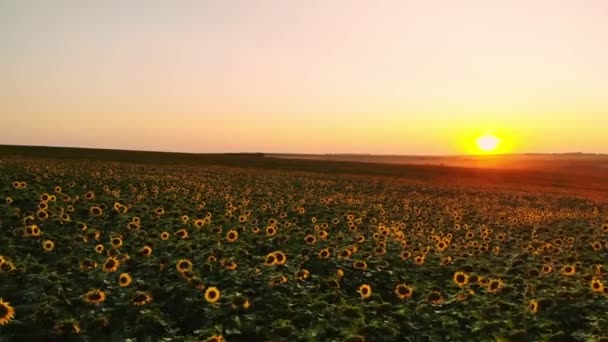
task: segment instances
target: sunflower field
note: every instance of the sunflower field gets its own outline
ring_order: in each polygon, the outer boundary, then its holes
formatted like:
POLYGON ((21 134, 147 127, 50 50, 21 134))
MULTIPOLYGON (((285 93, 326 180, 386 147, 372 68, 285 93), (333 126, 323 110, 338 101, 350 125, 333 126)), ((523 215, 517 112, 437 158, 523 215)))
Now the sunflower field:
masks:
POLYGON ((0 341, 479 341, 608 341, 608 220, 606 204, 568 196, 405 184, 381 178, 284 171, 261 171, 209 166, 163 166, 102 162, 13 159, 0 160, 0 341))

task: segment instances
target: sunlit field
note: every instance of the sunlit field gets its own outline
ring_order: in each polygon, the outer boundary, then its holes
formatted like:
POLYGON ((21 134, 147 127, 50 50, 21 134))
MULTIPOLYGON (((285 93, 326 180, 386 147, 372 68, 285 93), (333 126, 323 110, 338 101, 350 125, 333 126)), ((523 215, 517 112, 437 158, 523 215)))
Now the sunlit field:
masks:
POLYGON ((605 268, 608 255, 608 220, 605 203, 561 194, 488 190, 477 187, 406 183, 389 177, 366 177, 344 174, 205 165, 164 165, 23 158, 4 158, 0 163, 0 294, 0 341, 121 341, 135 338, 139 341, 530 341, 596 341, 608 338, 608 281, 605 268))

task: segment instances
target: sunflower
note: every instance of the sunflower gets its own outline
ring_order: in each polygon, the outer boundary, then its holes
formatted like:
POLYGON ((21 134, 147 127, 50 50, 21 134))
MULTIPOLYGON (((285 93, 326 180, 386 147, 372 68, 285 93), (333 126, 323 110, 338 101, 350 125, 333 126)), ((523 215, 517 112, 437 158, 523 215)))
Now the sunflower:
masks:
POLYGON ((542 273, 545 274, 549 274, 553 271, 553 267, 549 264, 544 264, 546 265, 543 265, 542 269, 542 273))
POLYGON ((54 249, 55 245, 53 241, 49 240, 45 240, 42 246, 44 251, 46 252, 50 252, 54 249))
POLYGON ((223 336, 221 335, 213 335, 205 340, 205 342, 225 342, 225 340, 223 336))
POLYGON ((275 257, 275 264, 278 265, 285 265, 287 261, 287 258, 285 254, 281 251, 276 251, 273 253, 275 257))
POLYGON ((264 262, 266 266, 274 266, 276 263, 276 258, 274 253, 268 253, 265 258, 265 262, 264 262))
POLYGON ((95 261, 88 259, 86 259, 79 262, 81 271, 89 270, 93 269, 97 267, 97 263, 95 261))
POLYGON ((9 302, 5 302, 1 297, 0 300, 0 326, 6 325, 12 321, 14 319, 15 315, 15 309, 11 306, 9 302))
POLYGON ((88 200, 92 200, 95 196, 94 192, 93 191, 89 191, 85 193, 84 197, 88 200))
POLYGON ((414 260, 415 264, 420 265, 424 264, 425 260, 425 256, 422 254, 420 254, 416 256, 414 260))
POLYGON ((103 210, 98 206, 92 206, 89 210, 90 214, 93 216, 101 216, 103 214, 103 210))
POLYGON ((352 253, 349 249, 344 249, 346 250, 341 251, 339 255, 339 258, 342 259, 348 259, 350 258, 352 253))
POLYGON ((119 268, 120 264, 119 260, 117 258, 113 257, 109 257, 105 262, 103 266, 103 271, 106 272, 110 273, 114 272, 119 268))
POLYGON ((539 304, 537 300, 530 300, 528 306, 529 309, 532 314, 536 314, 537 313, 539 308, 539 304))
POLYGON ((315 243, 316 242, 316 238, 312 235, 307 235, 304 240, 306 244, 311 245, 315 243))
POLYGON ((591 244, 591 245, 594 251, 600 251, 602 248, 602 243, 596 241, 591 244))
POLYGON ((603 293, 604 289, 604 287, 603 283, 598 279, 596 278, 591 280, 590 286, 591 290, 595 293, 603 293))
POLYGON ((135 306, 143 306, 152 302, 152 298, 150 294, 146 292, 140 291, 138 291, 133 298, 131 303, 135 306))
POLYGON ((167 231, 163 231, 160 235, 161 240, 165 240, 165 241, 169 239, 170 237, 170 233, 167 231))
POLYGON ((104 250, 104 246, 101 244, 97 244, 99 245, 96 245, 94 250, 95 250, 96 253, 101 254, 104 250))
POLYGON ((232 243, 238 240, 239 235, 237 231, 235 230, 229 230, 227 233, 226 238, 228 242, 232 243))
POLYGON ((206 301, 209 303, 215 303, 219 300, 221 295, 219 290, 215 287, 208 287, 205 292, 204 296, 206 301))
POLYGON ((36 215, 40 220, 44 220, 48 219, 49 215, 47 211, 45 210, 38 210, 36 214, 36 215))
POLYGON ((608 233, 608 223, 603 223, 605 224, 602 224, 601 228, 603 232, 608 233))
POLYGON ((139 230, 141 228, 140 223, 131 221, 133 222, 129 222, 127 226, 127 229, 132 230, 139 230))
POLYGON ((274 237, 272 236, 276 235, 277 231, 276 227, 271 225, 266 228, 266 233, 268 237, 274 237))
POLYGON ((427 299, 431 304, 435 305, 438 305, 444 303, 445 301, 442 296, 440 292, 436 291, 432 291, 427 297, 427 299))
POLYGON ((504 283, 501 279, 493 279, 489 281, 487 287, 487 291, 491 293, 495 293, 497 292, 503 287, 504 283))
POLYGON ((97 305, 105 301, 106 299, 106 293, 98 289, 93 289, 95 290, 91 290, 84 294, 83 299, 86 303, 90 304, 97 305))
POLYGON ((118 248, 122 246, 123 245, 123 241, 121 237, 114 237, 113 239, 112 237, 111 243, 114 248, 118 248))
POLYGON ((329 259, 329 258, 331 255, 331 253, 329 249, 327 248, 320 250, 318 254, 319 258, 324 259, 329 259))
POLYGON ((413 292, 413 288, 404 284, 400 284, 398 285, 397 285, 394 292, 397 296, 398 298, 402 299, 406 299, 411 298, 413 292))
POLYGON ((576 274, 576 270, 575 266, 571 265, 565 265, 562 269, 561 271, 562 275, 567 276, 571 276, 576 274))
POLYGON ((361 297, 361 299, 368 299, 372 294, 372 290, 371 286, 367 284, 364 284, 360 286, 357 291, 359 293, 361 297))
POLYGON ((125 287, 129 286, 132 282, 132 278, 130 274, 128 273, 121 273, 118 280, 120 288, 121 287, 125 287))
POLYGON ((367 263, 365 261, 361 260, 353 262, 353 266, 354 268, 360 270, 366 270, 367 268, 367 263))
POLYGON ((228 261, 230 262, 225 263, 224 267, 229 270, 236 270, 238 268, 238 264, 237 263, 233 261, 228 261))
POLYGON ((310 273, 308 270, 304 269, 300 269, 296 274, 296 279, 303 281, 304 280, 308 279, 310 275, 310 273))
POLYGON ((5 201, 7 205, 11 205, 14 201, 11 197, 7 197, 6 196, 5 201))
POLYGON ((455 272, 453 276, 453 281, 457 286, 462 287, 466 286, 467 285, 469 281, 469 277, 466 273, 462 272, 455 272))
POLYGON ((147 245, 145 246, 144 246, 140 252, 140 255, 145 257, 149 257, 152 253, 152 247, 151 247, 147 245))
POLYGON ((187 259, 180 259, 176 265, 176 267, 177 271, 181 272, 190 271, 193 269, 193 265, 191 261, 187 259))
POLYGON ((187 239, 189 235, 188 234, 187 230, 182 228, 175 232, 175 234, 178 238, 183 239, 187 239))

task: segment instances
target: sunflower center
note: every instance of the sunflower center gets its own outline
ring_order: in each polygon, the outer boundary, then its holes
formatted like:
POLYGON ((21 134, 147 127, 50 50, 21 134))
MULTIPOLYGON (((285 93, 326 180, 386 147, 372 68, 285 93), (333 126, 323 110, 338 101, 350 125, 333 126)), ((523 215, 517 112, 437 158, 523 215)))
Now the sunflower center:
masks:
POLYGON ((137 302, 144 302, 147 298, 146 296, 142 294, 139 294, 135 296, 134 301, 137 302))
POLYGON ((96 292, 92 294, 89 296, 90 301, 91 300, 95 300, 93 301, 99 300, 101 299, 101 295, 99 293, 96 292))
POLYGON ((8 315, 9 311, 7 306, 4 304, 0 304, 0 318, 2 318, 8 315))
POLYGON ((456 278, 459 283, 461 283, 465 282, 465 278, 464 275, 457 275, 457 278, 456 278))
POLYGON ((215 291, 210 291, 208 295, 210 297, 208 298, 214 299, 217 295, 215 291))

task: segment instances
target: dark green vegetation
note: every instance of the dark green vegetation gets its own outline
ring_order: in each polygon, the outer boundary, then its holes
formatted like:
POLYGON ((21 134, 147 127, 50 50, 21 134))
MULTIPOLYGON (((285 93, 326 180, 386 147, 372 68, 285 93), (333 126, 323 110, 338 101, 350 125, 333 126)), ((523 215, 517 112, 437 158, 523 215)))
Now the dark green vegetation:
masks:
POLYGON ((521 179, 525 192, 487 191, 466 181, 455 186, 443 181, 442 174, 489 176, 489 171, 449 168, 279 160, 251 155, 199 155, 1 147, 0 154, 13 155, 0 160, 0 256, 0 341, 72 340, 77 341, 121 340, 125 339, 195 341, 210 339, 233 341, 474 341, 597 340, 608 337, 606 261, 608 256, 608 205, 595 200, 550 193, 536 193, 521 179), (432 182, 409 182, 408 171, 432 182), (15 310, 14 318, 5 313, 9 306, 15 310))

